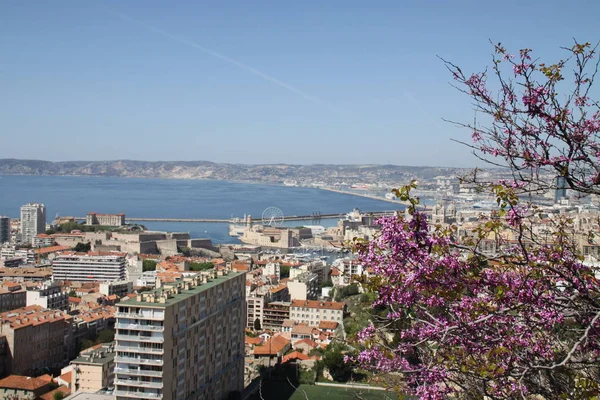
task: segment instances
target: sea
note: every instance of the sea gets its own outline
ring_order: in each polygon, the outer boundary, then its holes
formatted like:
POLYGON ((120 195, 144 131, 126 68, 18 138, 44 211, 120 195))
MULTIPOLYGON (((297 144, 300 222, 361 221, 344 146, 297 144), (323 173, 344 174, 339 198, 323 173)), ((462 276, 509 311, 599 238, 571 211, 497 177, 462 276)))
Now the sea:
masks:
MULTIPOLYGON (((125 213, 127 217, 162 218, 205 218, 226 219, 251 215, 255 218, 260 218, 264 210, 273 206, 278 208, 286 215, 340 214, 340 218, 355 208, 366 212, 375 211, 391 211, 401 209, 399 204, 314 188, 242 183, 212 180, 179 180, 67 176, 0 176, 0 215, 7 215, 13 218, 19 218, 21 205, 28 203, 42 203, 46 205, 47 222, 52 221, 56 215, 83 217, 89 212, 106 213, 125 213)), ((141 222, 147 229, 174 232, 189 232, 192 238, 210 238, 214 244, 241 243, 237 238, 228 236, 228 223, 145 222, 141 222)), ((283 226, 318 225, 328 227, 337 225, 337 219, 323 219, 319 221, 283 221, 283 226)))

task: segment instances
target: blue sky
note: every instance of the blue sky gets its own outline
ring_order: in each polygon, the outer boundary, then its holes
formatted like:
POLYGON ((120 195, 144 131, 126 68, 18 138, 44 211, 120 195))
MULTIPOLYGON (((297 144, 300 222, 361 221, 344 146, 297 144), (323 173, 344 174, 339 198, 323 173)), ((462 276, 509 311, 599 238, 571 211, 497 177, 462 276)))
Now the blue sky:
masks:
POLYGON ((437 56, 453 61, 469 72, 480 71, 490 64, 490 39, 513 49, 532 47, 541 57, 560 58, 559 46, 570 45, 573 39, 595 42, 600 39, 597 23, 600 7, 598 1, 388 1, 343 1, 272 1, 206 2, 122 1, 88 2, 76 1, 0 1, 0 157, 56 160, 202 160, 239 163, 326 163, 473 166, 477 160, 449 138, 468 140, 471 134, 441 120, 471 121, 473 117, 469 100, 449 86, 450 76, 437 56))

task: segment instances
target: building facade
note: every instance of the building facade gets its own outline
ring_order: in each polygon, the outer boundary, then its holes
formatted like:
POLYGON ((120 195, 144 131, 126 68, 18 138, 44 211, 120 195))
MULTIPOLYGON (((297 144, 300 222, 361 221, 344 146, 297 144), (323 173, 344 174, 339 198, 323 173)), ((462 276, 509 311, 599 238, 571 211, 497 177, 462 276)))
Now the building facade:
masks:
POLYGON ((0 288, 0 312, 8 311, 26 306, 26 291, 20 284, 9 282, 5 282, 0 288))
POLYGON ((33 244, 34 239, 37 234, 44 233, 46 229, 46 212, 44 204, 30 203, 21 207, 20 219, 21 227, 21 241, 24 243, 33 244))
POLYGON ((220 276, 203 274, 177 281, 149 292, 141 293, 134 299, 118 303, 116 343, 115 393, 116 399, 159 398, 167 400, 184 399, 218 399, 227 398, 231 392, 241 392, 244 387, 245 274, 229 272, 220 276))
POLYGON ((59 368, 68 364, 73 353, 72 317, 66 313, 58 310, 48 310, 36 305, 5 312, 0 314, 0 333, 6 336, 8 345, 10 350, 7 359, 7 373, 30 375, 38 374, 48 368, 59 368))
POLYGON ((130 281, 115 281, 111 282, 104 282, 99 285, 99 293, 100 293, 106 296, 116 295, 120 298, 132 292, 133 288, 133 283, 130 281))
POLYGON ((11 229, 10 218, 6 216, 0 216, 0 245, 4 244, 2 243, 10 242, 11 236, 11 229))
POLYGON ((53 270, 53 280, 90 281, 100 281, 104 282, 117 281, 122 281, 127 279, 127 253, 115 252, 98 252, 76 253, 71 251, 58 254, 52 262, 53 270))
POLYGON ((121 213, 117 214, 100 214, 93 212, 89 212, 86 217, 86 225, 91 225, 114 226, 125 226, 125 214, 121 213))
POLYGON ((308 324, 312 326, 319 325, 320 321, 336 321, 342 325, 344 308, 344 303, 340 302, 332 302, 312 300, 292 300, 290 308, 290 319, 296 322, 308 324))
POLYGON ((65 311, 69 311, 68 293, 62 291, 62 288, 52 281, 48 281, 38 287, 27 291, 26 298, 26 305, 29 306, 37 305, 47 309, 53 309, 65 311))
POLYGON ((108 343, 89 351, 81 352, 80 356, 71 362, 72 367, 71 380, 71 386, 74 392, 87 392, 94 393, 102 389, 113 387, 114 383, 114 373, 115 365, 114 360, 115 356, 114 347, 114 343, 108 343))
POLYGON ((41 247, 45 247, 52 246, 55 244, 54 238, 51 236, 44 233, 40 233, 35 236, 33 240, 33 246, 37 248, 41 247))

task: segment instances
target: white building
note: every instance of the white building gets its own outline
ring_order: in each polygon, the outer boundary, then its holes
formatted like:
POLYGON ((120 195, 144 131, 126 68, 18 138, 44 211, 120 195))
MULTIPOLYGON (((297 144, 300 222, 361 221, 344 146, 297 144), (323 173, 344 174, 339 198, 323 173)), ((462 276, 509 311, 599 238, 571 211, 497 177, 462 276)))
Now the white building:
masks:
POLYGON ((305 272, 299 275, 298 275, 292 280, 287 282, 290 298, 293 300, 314 300, 318 298, 320 286, 318 280, 318 274, 310 272, 305 272))
POLYGON ((111 281, 122 281, 127 279, 127 264, 126 257, 127 253, 117 252, 90 252, 86 253, 66 252, 58 254, 52 262, 53 270, 53 280, 92 281, 110 282, 111 281))
POLYGON ((30 203, 21 207, 20 221, 21 223, 21 241, 24 243, 32 244, 35 236, 40 233, 44 233, 46 229, 46 212, 44 204, 30 203))
POLYGON ((26 297, 26 306, 37 305, 41 306, 46 309, 56 309, 64 311, 69 311, 68 293, 62 291, 61 287, 53 282, 49 281, 43 283, 41 286, 35 289, 27 290, 26 297))
POLYGON ((211 280, 206 275, 187 278, 151 291, 138 294, 137 298, 118 303, 118 307, 115 338, 116 342, 115 395, 117 400, 134 399, 199 399, 214 400, 227 398, 234 392, 241 392, 244 387, 244 341, 245 313, 244 288, 245 274, 240 272, 213 276, 211 280))
POLYGON ((276 262, 270 262, 265 265, 264 270, 264 275, 268 276, 275 275, 279 278, 280 278, 280 272, 281 268, 280 263, 276 262))
POLYGON ((33 246, 37 248, 41 247, 45 247, 52 246, 56 243, 53 237, 44 233, 41 233, 36 235, 33 239, 33 246))
POLYGON ((309 300, 292 300, 290 308, 290 320, 301 323, 305 323, 312 326, 318 325, 320 321, 335 321, 342 325, 343 319, 344 303, 340 302, 333 302, 309 300))

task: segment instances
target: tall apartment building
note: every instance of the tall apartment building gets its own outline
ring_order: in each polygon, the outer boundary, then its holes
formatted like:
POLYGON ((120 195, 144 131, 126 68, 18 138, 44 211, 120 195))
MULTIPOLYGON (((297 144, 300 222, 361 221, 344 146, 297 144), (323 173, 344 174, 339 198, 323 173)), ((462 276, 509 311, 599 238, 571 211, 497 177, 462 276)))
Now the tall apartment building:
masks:
POLYGON ((0 314, 0 333, 6 336, 9 349, 7 360, 7 373, 27 375, 38 374, 47 368, 55 367, 59 368, 68 364, 73 352, 72 317, 63 311, 45 309, 36 305, 5 312, 0 314))
POLYGON ((38 305, 46 309, 53 309, 65 311, 69 311, 68 293, 63 291, 61 287, 54 282, 48 281, 39 286, 39 287, 27 290, 26 297, 26 305, 29 306, 38 305))
POLYGON ((205 399, 209 400, 226 398, 231 392, 242 391, 244 386, 245 273, 230 272, 217 275, 203 274, 177 281, 148 292, 139 293, 137 298, 118 303, 116 342, 115 399, 205 399))
POLYGON ((44 233, 46 229, 46 212, 44 204, 30 203, 22 206, 20 215, 21 219, 21 242, 26 243, 33 244, 33 240, 36 235, 40 233, 44 233))
POLYGON ((126 280, 127 276, 127 253, 117 252, 98 252, 78 253, 70 251, 58 254, 52 262, 53 270, 53 280, 92 281, 100 281, 105 282, 126 280))
POLYGON ((0 245, 1 245, 6 242, 10 242, 11 234, 11 229, 10 218, 6 216, 0 216, 0 245))

